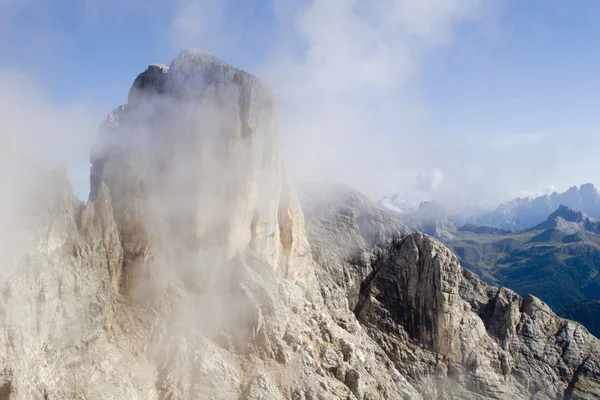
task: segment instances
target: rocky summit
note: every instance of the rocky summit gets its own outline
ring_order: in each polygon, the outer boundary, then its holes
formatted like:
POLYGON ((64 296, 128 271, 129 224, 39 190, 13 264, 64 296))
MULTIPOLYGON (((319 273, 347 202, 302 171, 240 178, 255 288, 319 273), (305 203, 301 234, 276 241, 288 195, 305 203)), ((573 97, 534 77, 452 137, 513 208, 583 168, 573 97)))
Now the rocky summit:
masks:
POLYGON ((275 108, 270 91, 253 76, 198 50, 183 51, 169 66, 153 65, 135 79, 127 104, 112 111, 102 125, 91 155, 90 199, 83 204, 74 197, 64 171, 49 173, 32 196, 32 208, 23 207, 23 251, 9 253, 11 268, 3 270, 0 301, 0 399, 297 399, 592 399, 600 397, 600 342, 579 324, 557 317, 548 306, 533 296, 521 297, 507 289, 488 286, 462 267, 450 249, 425 234, 410 234, 403 224, 351 188, 333 185, 311 185, 294 188, 283 167, 275 108))

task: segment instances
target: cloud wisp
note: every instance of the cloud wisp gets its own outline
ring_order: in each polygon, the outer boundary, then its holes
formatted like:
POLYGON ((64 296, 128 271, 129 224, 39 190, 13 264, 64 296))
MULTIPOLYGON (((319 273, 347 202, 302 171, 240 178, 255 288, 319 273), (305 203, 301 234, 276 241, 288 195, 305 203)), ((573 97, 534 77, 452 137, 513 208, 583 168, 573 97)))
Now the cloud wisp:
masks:
POLYGON ((352 184, 375 198, 392 190, 410 189, 416 177, 436 167, 435 163, 428 159, 430 133, 423 120, 426 111, 415 84, 421 64, 438 47, 451 45, 454 29, 463 22, 475 20, 481 12, 481 4, 476 1, 411 2, 401 1, 314 1, 294 10, 292 14, 280 14, 280 19, 292 22, 289 32, 283 36, 286 40, 271 53, 264 70, 278 95, 286 138, 288 160, 294 172, 306 179, 325 179, 352 184))

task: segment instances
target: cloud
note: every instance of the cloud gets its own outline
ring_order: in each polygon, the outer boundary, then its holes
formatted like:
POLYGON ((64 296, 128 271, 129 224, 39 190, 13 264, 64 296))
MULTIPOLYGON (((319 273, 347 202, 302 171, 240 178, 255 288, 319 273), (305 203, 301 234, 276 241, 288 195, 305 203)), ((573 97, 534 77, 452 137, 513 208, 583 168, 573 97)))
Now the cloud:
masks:
POLYGON ((417 166, 428 156, 428 138, 433 134, 427 131, 422 120, 424 109, 414 82, 421 65, 432 51, 451 42, 454 28, 464 22, 478 18, 482 2, 465 0, 414 2, 398 0, 354 1, 329 0, 297 3, 289 2, 276 10, 283 30, 282 39, 269 54, 261 72, 272 85, 278 97, 285 138, 287 161, 295 175, 307 179, 342 181, 353 185, 375 197, 390 191, 412 186, 416 175, 436 165, 417 166))
MULTIPOLYGON (((173 50, 189 46, 200 47, 237 64, 238 57, 271 85, 277 97, 287 163, 292 173, 300 179, 343 181, 375 197, 394 191, 413 188, 416 176, 437 167, 434 161, 427 161, 430 141, 437 134, 428 130, 424 123, 426 111, 415 82, 422 64, 430 53, 441 47, 451 45, 454 29, 465 21, 476 20, 483 8, 480 0, 435 0, 424 2, 397 0, 331 0, 309 1, 288 0, 239 2, 230 0, 180 0, 167 4, 159 0, 141 1, 87 0, 80 5, 79 16, 86 23, 96 27, 112 23, 128 23, 126 17, 139 13, 147 23, 155 24, 156 33, 166 34, 173 50)), ((17 8, 29 12, 33 7, 24 5, 17 8)))
MULTIPOLYGON (((436 53, 451 51, 456 38, 467 23, 472 32, 479 32, 499 18, 502 7, 478 0, 436 0, 419 2, 399 0, 332 0, 310 1, 281 0, 261 3, 262 35, 252 42, 243 41, 253 32, 248 21, 249 8, 235 7, 233 1, 223 1, 215 5, 209 0, 187 0, 181 2, 173 25, 179 39, 176 43, 199 43, 223 55, 250 47, 257 50, 250 69, 271 85, 277 98, 287 166, 297 179, 340 181, 356 187, 375 199, 391 193, 400 193, 408 196, 416 190, 425 197, 453 204, 470 203, 495 204, 508 193, 517 194, 522 188, 530 186, 536 192, 555 180, 562 169, 553 160, 565 158, 559 136, 542 129, 525 132, 494 132, 495 126, 490 126, 480 133, 453 132, 452 126, 435 127, 430 121, 437 119, 421 94, 420 82, 427 78, 422 72, 436 53), (271 13, 275 16, 274 21, 264 16, 271 13)), ((495 108, 510 106, 527 101, 523 96, 496 103, 495 108)))
MULTIPOLYGON (((4 171, 21 174, 23 183, 26 184, 29 166, 34 172, 38 168, 54 168, 62 164, 69 169, 71 181, 80 198, 86 199, 89 179, 88 159, 89 149, 97 131, 99 115, 91 111, 82 105, 56 105, 50 94, 40 89, 42 85, 24 73, 8 68, 0 69, 0 85, 3 89, 3 94, 0 98, 0 136, 4 171), (20 164, 19 168, 13 167, 20 164)), ((4 188, 7 192, 20 190, 16 187, 4 188)))
POLYGON ((61 165, 69 169, 72 185, 81 199, 87 199, 89 184, 88 149, 97 127, 98 116, 82 107, 69 105, 57 106, 49 93, 40 89, 41 85, 23 72, 9 68, 0 68, 0 85, 2 92, 0 99, 0 180, 2 187, 2 195, 0 201, 0 281, 13 272, 30 244, 33 233, 40 231, 45 208, 52 196, 52 187, 47 186, 56 169, 61 165))
POLYGON ((433 168, 435 169, 417 175, 415 187, 416 190, 426 192, 426 193, 434 191, 440 187, 443 182, 445 178, 445 174, 442 170, 438 168, 433 168))

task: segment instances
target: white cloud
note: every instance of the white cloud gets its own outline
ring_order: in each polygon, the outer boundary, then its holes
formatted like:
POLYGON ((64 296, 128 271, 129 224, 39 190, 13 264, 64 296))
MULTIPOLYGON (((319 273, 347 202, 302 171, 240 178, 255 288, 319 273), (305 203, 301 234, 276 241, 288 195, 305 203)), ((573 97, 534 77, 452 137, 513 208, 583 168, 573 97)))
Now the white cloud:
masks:
POLYGON ((445 178, 445 174, 440 168, 435 168, 431 170, 417 175, 415 189, 422 192, 429 193, 438 189, 443 182, 445 178))
POLYGON ((263 71, 277 93, 286 137, 286 153, 293 172, 306 179, 323 179, 347 182, 375 197, 400 188, 399 183, 405 188, 412 186, 416 175, 424 169, 435 167, 428 159, 429 136, 422 120, 423 108, 413 81, 427 55, 436 48, 451 42, 453 28, 465 21, 477 18, 481 5, 480 1, 458 0, 420 2, 397 0, 362 1, 323 0, 298 3, 279 8, 279 19, 290 24, 277 48, 271 53, 263 71))
POLYGON ((87 199, 89 184, 89 165, 88 154, 99 124, 99 115, 90 111, 82 106, 74 105, 57 106, 49 94, 40 89, 41 85, 23 73, 10 69, 0 69, 0 85, 3 89, 3 96, 0 96, 0 139, 3 164, 2 170, 17 172, 23 176, 24 185, 28 171, 19 166, 18 171, 10 165, 22 165, 26 168, 31 161, 32 171, 39 167, 54 168, 61 164, 68 168, 73 186, 80 198, 87 199))

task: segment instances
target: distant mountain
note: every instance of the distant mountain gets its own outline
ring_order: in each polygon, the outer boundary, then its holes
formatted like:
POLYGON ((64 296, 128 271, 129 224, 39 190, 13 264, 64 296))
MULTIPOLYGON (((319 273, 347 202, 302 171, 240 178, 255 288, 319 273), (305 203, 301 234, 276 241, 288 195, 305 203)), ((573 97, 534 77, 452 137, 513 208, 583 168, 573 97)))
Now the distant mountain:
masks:
POLYGON ((527 230, 511 232, 497 228, 467 225, 456 230, 452 239, 443 241, 458 255, 462 266, 476 273, 490 283, 508 287, 522 295, 533 294, 557 309, 564 309, 564 316, 578 321, 587 326, 593 318, 582 317, 584 311, 596 306, 600 313, 600 305, 585 302, 600 300, 600 221, 590 218, 583 213, 561 205, 542 222, 527 230))
POLYGON ((587 183, 579 187, 573 186, 563 193, 559 193, 555 192, 549 195, 544 195, 533 199, 529 198, 518 198, 503 204, 492 211, 474 219, 475 224, 513 230, 520 230, 530 228, 544 221, 547 216, 556 210, 559 206, 563 205, 572 210, 579 211, 593 218, 600 218, 600 195, 593 184, 587 183))
MULTIPOLYGON (((581 212, 592 218, 600 218, 600 194, 593 184, 587 183, 579 187, 573 186, 563 193, 554 193, 533 198, 517 198, 502 204, 492 211, 486 211, 479 208, 470 208, 466 211, 444 215, 444 219, 457 226, 484 226, 513 231, 517 231, 531 228, 545 221, 546 217, 563 205, 570 209, 581 212)), ((420 213, 420 203, 403 196, 396 194, 382 198, 377 204, 381 208, 396 216, 400 216, 407 219, 420 213)))
POLYGON ((600 221, 586 217, 581 211, 575 211, 561 204, 557 210, 548 216, 547 220, 528 230, 529 231, 552 230, 556 230, 566 234, 574 234, 578 232, 586 232, 598 234, 600 233, 600 221))

